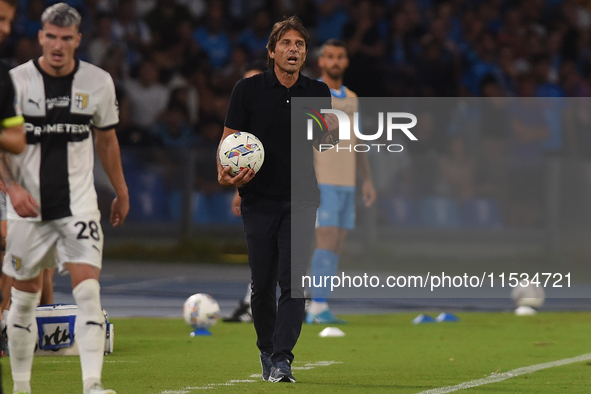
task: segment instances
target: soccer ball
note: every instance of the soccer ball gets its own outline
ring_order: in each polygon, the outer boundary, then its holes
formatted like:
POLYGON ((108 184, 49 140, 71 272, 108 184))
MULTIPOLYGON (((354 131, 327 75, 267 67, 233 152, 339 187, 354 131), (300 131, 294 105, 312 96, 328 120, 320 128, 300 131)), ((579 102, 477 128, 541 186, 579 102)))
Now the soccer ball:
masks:
POLYGON ((519 285, 512 289, 512 293, 511 294, 512 298, 518 307, 526 307, 537 308, 541 307, 544 303, 545 299, 545 293, 543 287, 530 283, 526 285, 525 281, 519 283, 519 285))
POLYGON ((238 132, 228 135, 222 142, 219 151, 219 160, 223 167, 231 166, 231 175, 238 175, 243 168, 252 169, 257 173, 263 164, 265 154, 263 146, 260 140, 252 134, 247 132, 238 132))
POLYGON ((209 295, 201 293, 190 296, 185 302, 183 308, 183 316, 186 322, 195 329, 206 329, 216 324, 220 311, 219 305, 215 299, 209 295))

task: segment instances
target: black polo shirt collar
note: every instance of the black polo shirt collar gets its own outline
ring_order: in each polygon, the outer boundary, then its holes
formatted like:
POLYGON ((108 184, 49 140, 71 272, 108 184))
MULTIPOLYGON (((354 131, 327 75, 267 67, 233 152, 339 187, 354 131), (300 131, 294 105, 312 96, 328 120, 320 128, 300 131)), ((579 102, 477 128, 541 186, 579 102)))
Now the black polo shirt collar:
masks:
MULTIPOLYGON (((278 85, 282 86, 275 74, 274 69, 272 69, 265 72, 264 71, 265 85, 268 88, 278 85)), ((305 89, 310 90, 310 79, 303 77, 301 72, 298 73, 298 79, 294 85, 288 89, 292 89, 299 86, 305 89)))

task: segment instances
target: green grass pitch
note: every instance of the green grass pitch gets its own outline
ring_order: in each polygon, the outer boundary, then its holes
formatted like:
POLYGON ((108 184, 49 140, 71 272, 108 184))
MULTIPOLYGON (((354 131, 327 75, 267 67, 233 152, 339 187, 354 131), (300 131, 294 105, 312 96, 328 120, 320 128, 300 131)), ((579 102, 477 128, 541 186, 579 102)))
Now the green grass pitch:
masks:
MULTIPOLYGON (((325 326, 304 325, 301 337, 295 351, 294 374, 298 380, 297 384, 271 384, 251 375, 260 372, 253 324, 219 322, 213 329, 210 337, 189 337, 190 327, 181 319, 138 318, 112 319, 115 327, 115 352, 105 357, 103 380, 106 387, 113 388, 120 394, 176 394, 213 393, 393 393, 412 394, 439 387, 454 385, 522 367, 568 358, 591 352, 591 313, 542 313, 535 316, 517 317, 509 313, 459 313, 460 322, 413 325, 410 320, 418 313, 342 316, 349 320, 349 324, 341 326, 347 336, 338 338, 321 338, 317 335, 325 326), (336 361, 322 365, 321 361, 336 361)), ((591 393, 591 363, 585 361, 526 374, 502 381, 460 391, 466 393, 591 393)), ((78 357, 35 357, 32 386, 35 394, 59 394, 82 393, 78 357)), ((12 385, 9 370, 9 359, 1 359, 4 390, 10 394, 12 385)))

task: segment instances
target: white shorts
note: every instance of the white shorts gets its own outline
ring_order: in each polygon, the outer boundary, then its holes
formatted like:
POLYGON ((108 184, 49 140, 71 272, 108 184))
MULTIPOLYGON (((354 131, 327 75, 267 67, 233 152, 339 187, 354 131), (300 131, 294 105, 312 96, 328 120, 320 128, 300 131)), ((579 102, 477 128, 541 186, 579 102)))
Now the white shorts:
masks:
POLYGON ((3 265, 3 272, 19 280, 28 280, 37 277, 44 268, 56 268, 66 263, 85 263, 96 267, 100 269, 102 265, 103 239, 103 234, 100 222, 100 212, 96 211, 49 221, 34 221, 14 219, 8 219, 6 250, 3 265))

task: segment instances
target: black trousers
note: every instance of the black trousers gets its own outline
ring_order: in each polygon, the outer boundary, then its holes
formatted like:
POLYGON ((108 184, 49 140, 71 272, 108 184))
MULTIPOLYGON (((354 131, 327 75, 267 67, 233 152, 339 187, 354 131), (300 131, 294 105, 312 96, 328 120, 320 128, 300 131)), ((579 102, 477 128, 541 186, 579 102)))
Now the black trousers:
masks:
POLYGON ((306 275, 315 228, 314 228, 318 204, 312 201, 304 202, 279 201, 260 197, 246 196, 241 201, 241 210, 248 249, 249 264, 251 269, 252 290, 251 305, 254 325, 257 336, 257 345, 260 351, 272 354, 273 363, 287 359, 292 363, 294 356, 292 351, 299 337, 305 314, 304 307, 305 303, 301 276, 306 275), (280 296, 277 304, 277 283, 280 288, 280 296))

